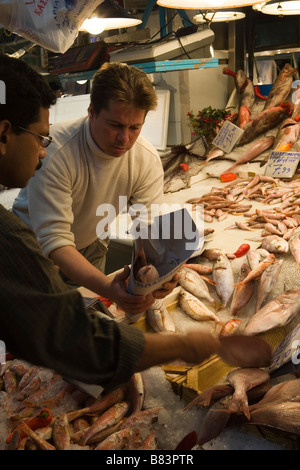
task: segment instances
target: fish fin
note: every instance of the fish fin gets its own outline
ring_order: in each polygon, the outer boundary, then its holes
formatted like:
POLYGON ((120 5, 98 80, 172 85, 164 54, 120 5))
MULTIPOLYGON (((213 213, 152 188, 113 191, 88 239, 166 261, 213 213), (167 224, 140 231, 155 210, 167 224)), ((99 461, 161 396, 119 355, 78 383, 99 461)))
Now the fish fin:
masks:
POLYGON ((241 281, 235 284, 234 285, 233 287, 241 286, 245 284, 244 281, 241 281))
POLYGON ((215 285, 215 282, 212 280, 203 275, 200 275, 202 279, 212 285, 215 285))

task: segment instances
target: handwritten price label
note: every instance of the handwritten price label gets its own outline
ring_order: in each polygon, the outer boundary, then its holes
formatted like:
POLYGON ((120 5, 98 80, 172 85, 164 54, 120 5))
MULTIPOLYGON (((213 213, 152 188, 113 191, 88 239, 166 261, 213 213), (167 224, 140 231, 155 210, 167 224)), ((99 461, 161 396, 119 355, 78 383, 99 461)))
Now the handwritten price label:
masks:
POLYGON ((292 178, 294 175, 298 164, 300 159, 300 152, 290 152, 276 151, 272 151, 270 154, 267 165, 265 171, 265 175, 277 178, 292 178))
POLYGON ((213 141, 213 144, 222 150, 226 153, 229 153, 237 143, 241 137, 244 131, 230 122, 226 120, 225 122, 219 131, 217 135, 213 141))

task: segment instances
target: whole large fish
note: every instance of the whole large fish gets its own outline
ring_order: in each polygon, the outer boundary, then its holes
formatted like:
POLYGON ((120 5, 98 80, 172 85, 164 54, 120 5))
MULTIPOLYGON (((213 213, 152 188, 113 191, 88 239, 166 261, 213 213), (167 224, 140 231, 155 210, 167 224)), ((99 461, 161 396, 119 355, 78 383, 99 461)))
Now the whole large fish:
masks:
POLYGON ((224 307, 226 306, 233 292, 234 288, 234 277, 230 260, 229 260, 225 254, 221 253, 218 257, 213 267, 212 278, 215 283, 215 288, 217 293, 221 300, 224 307))
POLYGON ((234 389, 234 393, 232 397, 232 400, 228 409, 228 412, 231 413, 243 412, 248 419, 250 419, 250 414, 249 410, 247 393, 250 389, 269 381, 270 377, 268 373, 262 369, 256 368, 241 368, 239 369, 235 369, 227 375, 227 380, 234 389))
POLYGON ((236 167, 240 165, 248 162, 251 161, 262 153, 273 145, 274 141, 274 136, 269 136, 271 137, 265 137, 259 140, 258 140, 249 147, 245 152, 232 166, 228 168, 225 172, 229 172, 233 171, 236 167))
MULTIPOLYGON (((235 316, 237 312, 243 308, 247 304, 251 297, 254 289, 255 283, 252 281, 244 285, 236 286, 234 290, 232 299, 230 307, 230 312, 231 316, 235 316)), ((238 280, 239 282, 246 278, 250 271, 250 267, 245 263, 243 263, 240 269, 238 280)))
POLYGON ((258 311, 268 295, 273 289, 275 285, 282 267, 283 259, 281 259, 276 261, 268 267, 262 274, 258 282, 257 290, 256 311, 258 311))
POLYGON ((200 299, 204 299, 213 304, 215 303, 215 300, 210 293, 205 281, 201 277, 197 272, 192 269, 185 267, 180 270, 179 284, 186 290, 194 295, 200 299))
POLYGON ((289 291, 284 292, 269 302, 254 314, 247 324, 243 332, 246 335, 254 335, 288 324, 298 313, 300 309, 300 287, 289 291))
POLYGON ((271 89, 267 99, 265 103, 264 109, 270 108, 278 105, 287 98, 291 90, 292 84, 294 80, 294 75, 297 71, 297 69, 293 67, 288 63, 286 63, 283 68, 278 75, 271 89))
POLYGON ((262 111, 252 120, 245 125, 244 129, 244 133, 238 143, 239 146, 243 145, 252 141, 260 135, 266 132, 275 127, 288 115, 290 111, 290 107, 288 103, 276 106, 270 107, 262 111))

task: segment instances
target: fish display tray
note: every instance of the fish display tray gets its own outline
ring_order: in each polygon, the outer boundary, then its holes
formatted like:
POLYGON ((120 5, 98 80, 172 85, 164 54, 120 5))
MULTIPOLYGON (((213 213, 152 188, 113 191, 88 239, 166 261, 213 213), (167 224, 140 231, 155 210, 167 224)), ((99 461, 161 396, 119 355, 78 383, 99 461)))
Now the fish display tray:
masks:
MULTIPOLYGON (((195 397, 206 389, 215 385, 226 378, 227 375, 234 367, 226 363, 218 355, 214 355, 202 362, 196 365, 188 365, 166 364, 162 366, 167 378, 171 383, 173 391, 177 395, 186 403, 191 402, 195 397)), ((300 450, 300 436, 282 430, 260 425, 250 425, 245 424, 252 432, 270 441, 292 450, 300 450)), ((274 351, 278 348, 289 334, 294 331, 298 325, 300 329, 300 312, 291 322, 286 325, 268 331, 261 334, 257 335, 269 343, 274 351)), ((165 304, 170 314, 178 307, 178 292, 176 288, 172 294, 165 299, 165 304)), ((148 332, 153 331, 147 323, 146 317, 142 317, 134 326, 148 332)))
MULTIPOLYGON (((172 383, 175 393, 187 402, 191 401, 198 394, 221 381, 234 367, 226 363, 218 355, 213 355, 208 359, 196 365, 186 366, 171 365, 167 364, 162 366, 168 380, 172 383)), ((274 351, 297 326, 300 325, 300 311, 297 316, 290 322, 282 327, 278 327, 260 334, 257 336, 263 339, 271 346, 274 351)), ((165 304, 171 316, 173 311, 178 308, 178 293, 180 289, 176 288, 172 293, 164 299, 165 304)), ((145 315, 133 325, 145 332, 154 332, 148 324, 145 315)))

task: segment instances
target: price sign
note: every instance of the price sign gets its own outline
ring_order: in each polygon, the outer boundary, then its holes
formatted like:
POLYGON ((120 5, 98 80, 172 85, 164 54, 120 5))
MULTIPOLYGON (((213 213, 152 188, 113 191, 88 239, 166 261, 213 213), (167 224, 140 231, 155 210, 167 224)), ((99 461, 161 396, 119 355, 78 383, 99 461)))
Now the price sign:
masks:
POLYGON ((240 139, 244 131, 230 122, 226 120, 225 122, 219 131, 217 135, 213 141, 213 144, 225 152, 225 153, 229 153, 240 139))
POLYGON ((265 176, 270 176, 276 178, 292 178, 295 173, 300 157, 300 152, 290 152, 276 151, 276 150, 271 152, 269 157, 265 171, 265 176))

